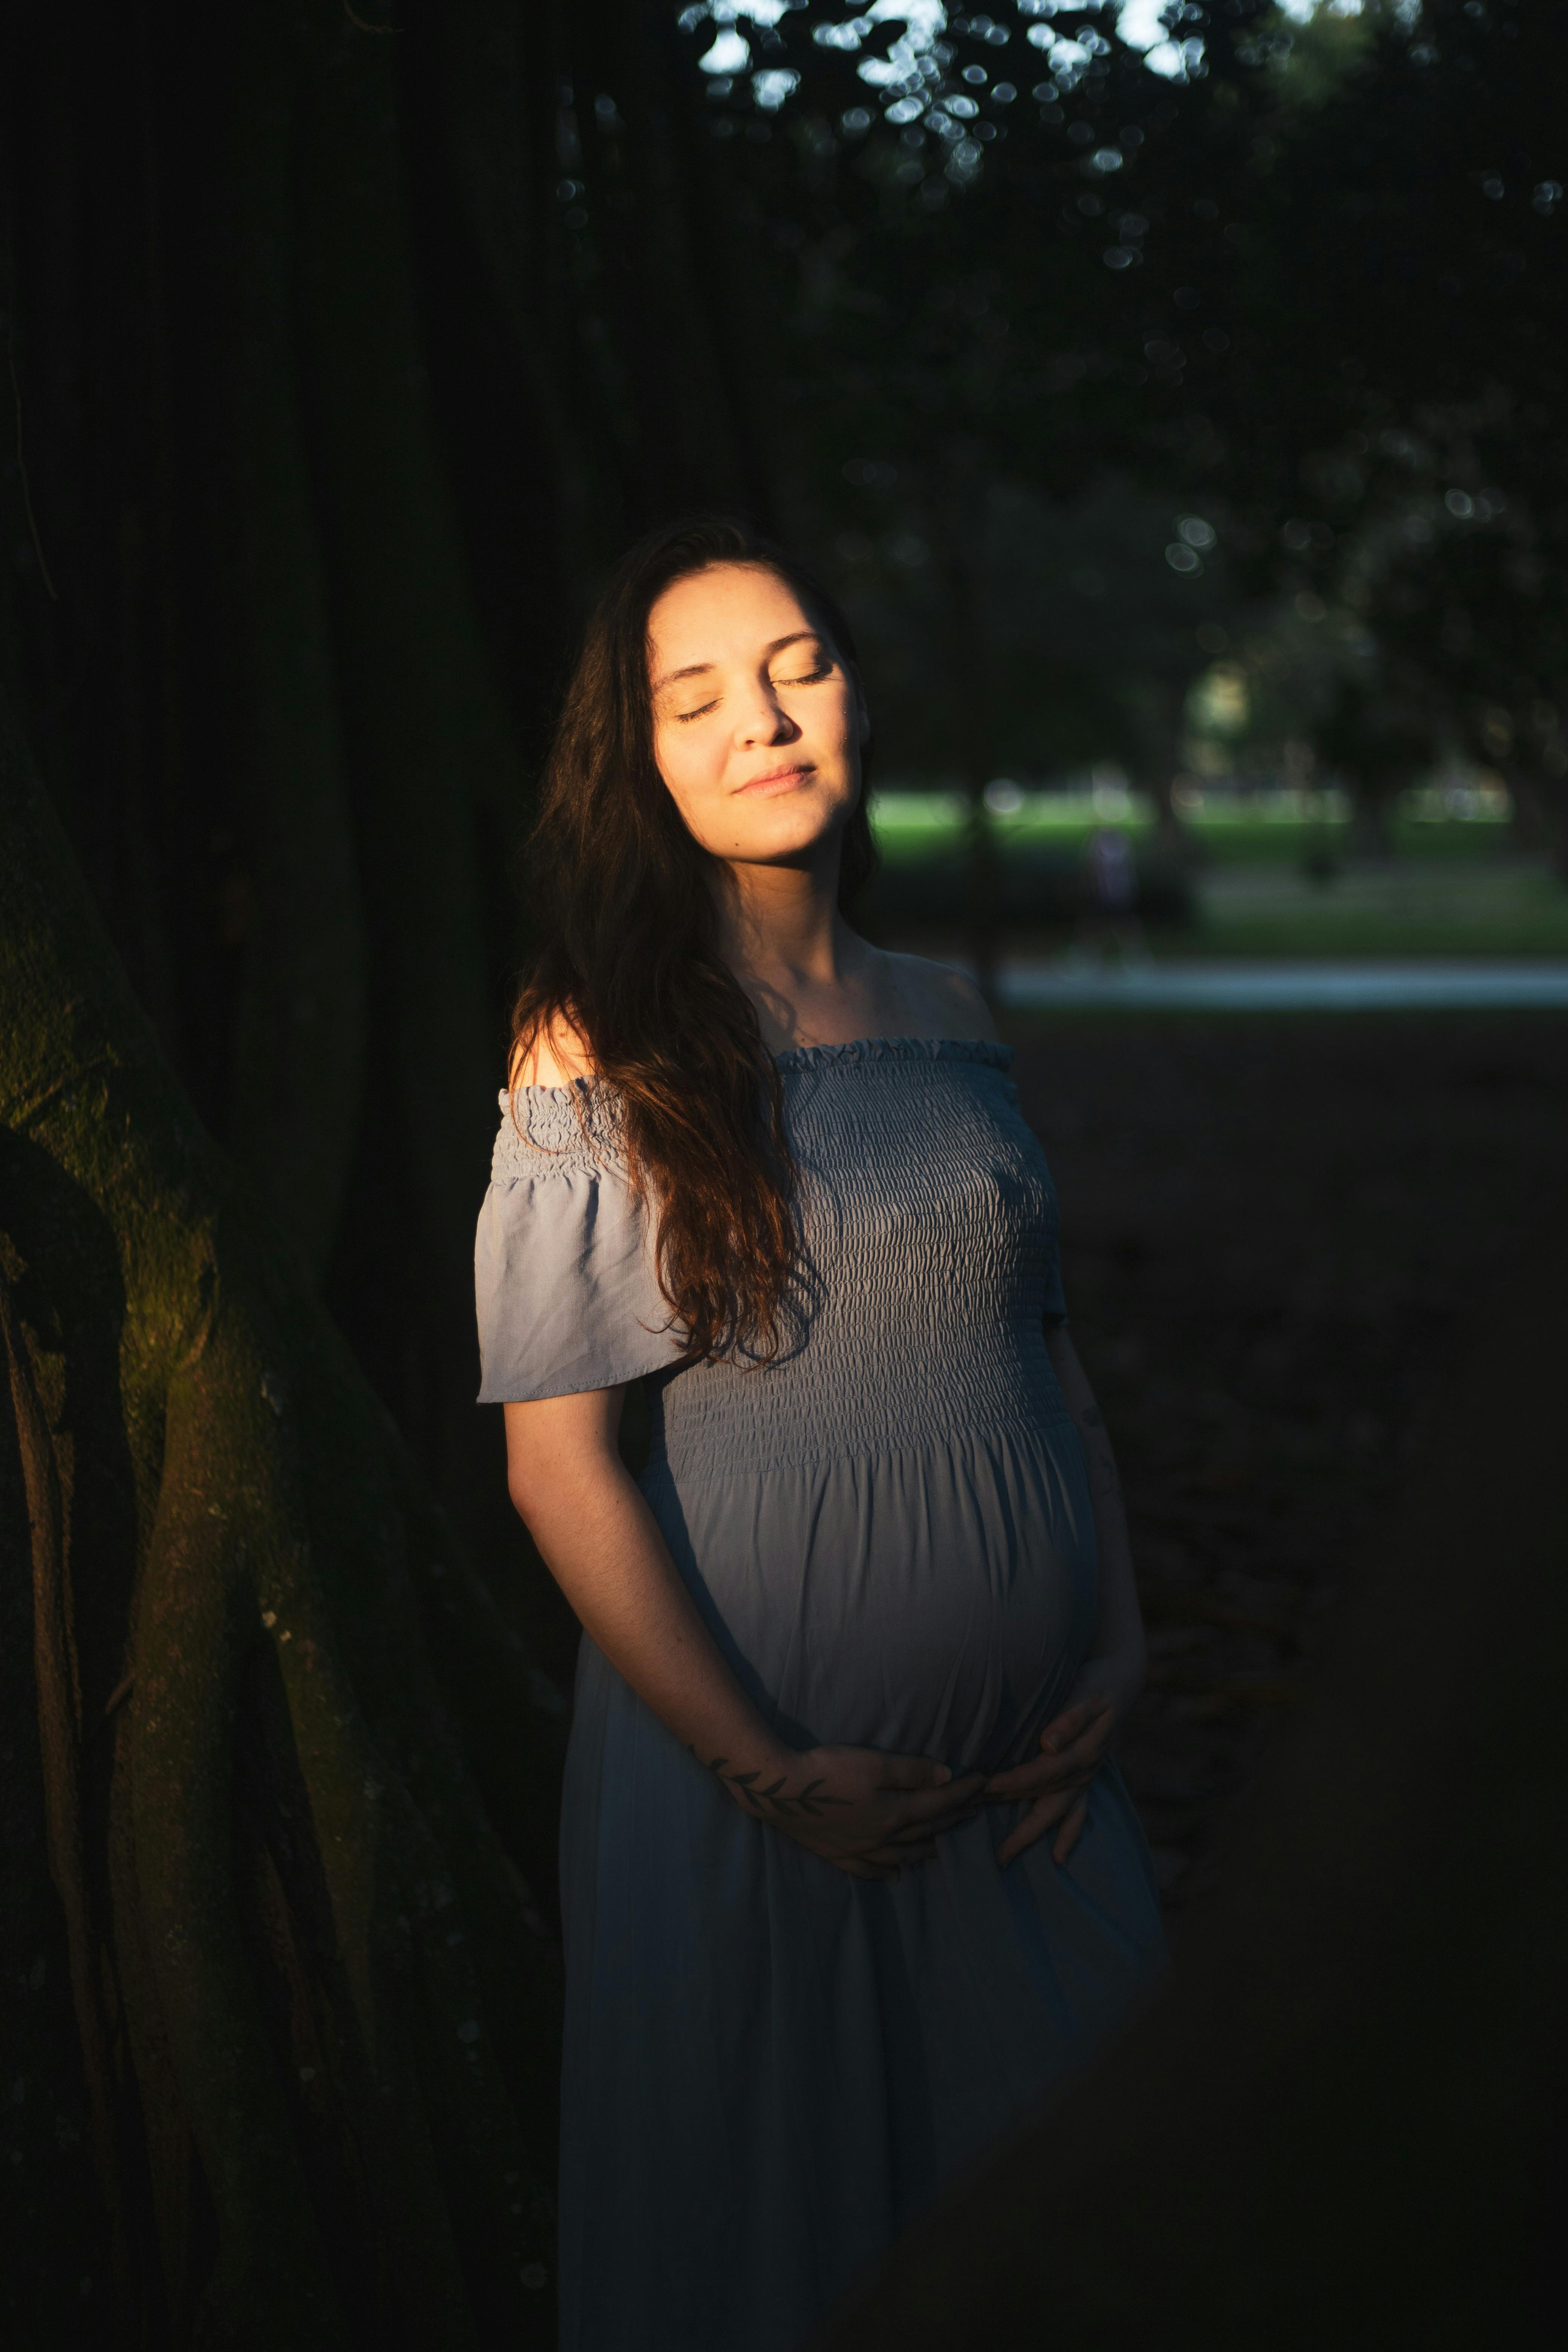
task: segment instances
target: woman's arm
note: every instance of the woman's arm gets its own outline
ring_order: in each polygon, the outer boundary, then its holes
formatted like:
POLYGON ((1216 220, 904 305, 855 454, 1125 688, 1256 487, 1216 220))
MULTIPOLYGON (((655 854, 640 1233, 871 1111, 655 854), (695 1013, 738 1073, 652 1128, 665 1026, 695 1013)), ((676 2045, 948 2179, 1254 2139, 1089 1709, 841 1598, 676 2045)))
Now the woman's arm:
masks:
POLYGON ((795 1751, 767 1727, 730 1672, 679 1574, 646 1500, 620 1461, 616 1442, 624 1391, 617 1388, 505 1406, 510 1492, 551 1570, 587 1633, 628 1684, 743 1809, 854 1875, 890 1876, 906 1862, 929 1858, 933 1836, 971 1809, 984 1783, 978 1774, 955 1783, 947 1767, 926 1759, 893 1758, 847 1747, 795 1751))
POLYGON ((997 1851, 1003 1865, 1054 1828, 1058 1832, 1052 1852, 1058 1864, 1067 1860, 1087 1818, 1089 1781, 1103 1759, 1112 1735, 1144 1685, 1147 1664, 1145 1638, 1135 1583, 1121 1483, 1105 1423, 1065 1325, 1047 1329, 1046 1343, 1068 1411, 1082 1444, 1096 1531, 1098 1559, 1098 1609, 1089 1650, 1064 1707, 1041 1733, 1041 1758, 992 1778, 986 1793, 992 1801, 1030 1801, 1030 1810, 997 1851))

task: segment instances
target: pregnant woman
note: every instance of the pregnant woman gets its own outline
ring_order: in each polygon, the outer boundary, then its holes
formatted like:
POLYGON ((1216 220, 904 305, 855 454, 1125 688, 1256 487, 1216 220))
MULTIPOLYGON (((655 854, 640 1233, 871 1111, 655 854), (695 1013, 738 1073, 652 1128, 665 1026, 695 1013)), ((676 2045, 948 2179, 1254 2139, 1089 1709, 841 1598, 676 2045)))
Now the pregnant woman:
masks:
POLYGON ((595 616, 555 741, 534 848, 549 893, 546 941, 523 994, 477 1257, 484 1400, 505 1403, 510 1493, 584 1628, 561 1836, 567 1985, 561 2190, 561 2340, 569 2352, 786 2352, 949 2179, 1089 2053, 1157 1973, 1163 1944, 1143 1838, 1107 1745, 1143 1675, 1143 1643, 1112 1454, 1064 1322, 1051 1183, 982 999, 959 973, 866 944, 841 909, 871 862, 861 774, 869 726, 844 617, 798 564, 734 525, 701 520, 647 541, 622 563, 595 616), (639 1381, 651 1402, 652 1452, 634 1481, 616 1444, 625 1391, 639 1381))

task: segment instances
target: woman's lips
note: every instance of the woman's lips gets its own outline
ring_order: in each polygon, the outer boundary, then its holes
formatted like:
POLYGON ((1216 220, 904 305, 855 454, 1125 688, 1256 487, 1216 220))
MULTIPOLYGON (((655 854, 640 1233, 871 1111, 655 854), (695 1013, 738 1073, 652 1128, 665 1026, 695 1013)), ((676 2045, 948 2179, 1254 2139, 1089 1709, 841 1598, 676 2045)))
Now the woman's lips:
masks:
POLYGON ((771 796, 786 792, 806 780, 815 771, 812 763, 795 763, 752 779, 738 788, 736 796, 771 796))

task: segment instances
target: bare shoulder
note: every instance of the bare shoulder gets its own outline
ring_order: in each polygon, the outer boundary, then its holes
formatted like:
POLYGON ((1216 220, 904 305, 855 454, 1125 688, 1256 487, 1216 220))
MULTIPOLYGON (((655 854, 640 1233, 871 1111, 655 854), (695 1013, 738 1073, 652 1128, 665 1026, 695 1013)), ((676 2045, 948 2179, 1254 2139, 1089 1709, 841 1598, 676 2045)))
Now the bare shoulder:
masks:
POLYGON ((997 1031, 989 1007, 974 982, 961 970, 910 953, 888 953, 890 974, 908 1009, 911 1033, 963 1040, 997 1040, 997 1031))
POLYGON ((509 1064, 508 1085, 512 1089, 526 1086, 561 1087, 595 1074, 595 1066, 585 1038, 566 1013, 557 1013, 531 1034, 521 1037, 514 1044, 509 1064))

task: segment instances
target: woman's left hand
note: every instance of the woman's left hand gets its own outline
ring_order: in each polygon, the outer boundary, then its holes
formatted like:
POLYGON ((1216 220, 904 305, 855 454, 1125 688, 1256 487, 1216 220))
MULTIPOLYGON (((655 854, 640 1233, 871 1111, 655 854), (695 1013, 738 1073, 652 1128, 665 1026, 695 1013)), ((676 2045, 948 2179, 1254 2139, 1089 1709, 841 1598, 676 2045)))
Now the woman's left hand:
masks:
POLYGON ((1066 1863, 1088 1818, 1089 1782, 1102 1761, 1123 1709, 1110 1689, 1085 1675, 1080 1676, 1065 1707, 1041 1730, 1040 1759, 991 1776, 984 1793, 985 1802, 1028 1802, 1029 1810, 997 1850, 997 1864, 1004 1867, 1053 1828, 1058 1831, 1051 1852, 1058 1865, 1066 1863))

